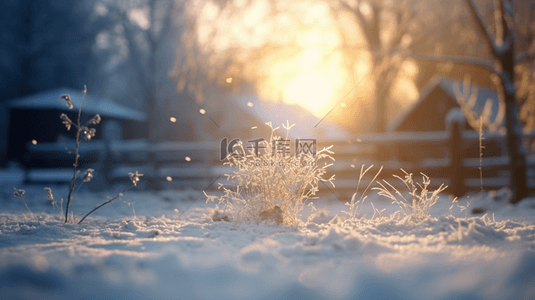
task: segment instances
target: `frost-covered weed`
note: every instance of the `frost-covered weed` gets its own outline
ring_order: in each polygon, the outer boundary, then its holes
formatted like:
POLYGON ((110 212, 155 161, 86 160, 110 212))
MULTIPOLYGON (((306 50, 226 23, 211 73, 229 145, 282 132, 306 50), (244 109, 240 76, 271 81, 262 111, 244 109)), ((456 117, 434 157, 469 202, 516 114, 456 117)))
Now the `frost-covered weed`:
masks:
MULTIPOLYGON (((87 90, 84 85, 83 95, 78 110, 77 122, 76 123, 72 121, 63 113, 60 117, 63 123, 69 131, 72 126, 76 129, 75 142, 76 142, 75 157, 75 161, 73 165, 73 176, 71 181, 71 185, 67 199, 67 202, 65 214, 65 221, 67 224, 68 218, 68 212, 71 202, 73 194, 75 190, 77 175, 79 172, 78 168, 79 156, 79 145, 81 141, 80 134, 88 140, 95 136, 96 130, 95 128, 89 128, 90 125, 96 125, 101 122, 101 118, 99 114, 94 115, 83 127, 80 122, 82 111, 82 104, 87 90)), ((107 200, 103 203, 97 206, 83 217, 78 224, 79 224, 89 215, 101 207, 122 197, 124 192, 132 187, 136 186, 143 174, 139 174, 136 170, 136 173, 129 173, 129 177, 132 184, 116 196, 107 200)), ((93 177, 93 169, 89 168, 85 173, 79 188, 83 183, 90 182, 93 177)), ((63 95, 62 98, 66 100, 69 109, 75 108, 69 95, 63 95)), ((52 191, 47 191, 50 196, 52 191)))
MULTIPOLYGON (((449 209, 450 209, 450 215, 452 214, 451 212, 453 207, 456 205, 460 208, 461 212, 464 211, 465 211, 465 219, 467 219, 468 215, 468 210, 467 210, 470 205, 470 204, 467 200, 466 205, 463 206, 458 203, 458 199, 457 196, 454 200, 453 198, 452 204, 449 209)), ((480 193, 480 195, 483 195, 483 193, 480 193)))
MULTIPOLYGON (((79 154, 79 146, 81 141, 80 136, 81 134, 88 140, 95 136, 96 131, 95 128, 89 128, 88 125, 96 125, 100 123, 101 119, 98 114, 91 118, 83 127, 81 124, 82 106, 87 90, 86 86, 84 86, 83 94, 81 99, 77 117, 76 122, 71 121, 66 114, 61 114, 60 118, 65 126, 70 131, 71 127, 74 127, 76 131, 75 136, 75 142, 76 146, 75 151, 75 161, 73 164, 73 174, 67 200, 65 215, 65 223, 68 223, 68 212, 76 185, 77 176, 79 172, 78 168, 80 155, 79 154)), ((65 101, 69 109, 73 109, 74 105, 71 100, 70 95, 63 95, 61 96, 65 101)), ((91 181, 93 169, 88 169, 85 174, 82 183, 91 181)))
POLYGON ((44 189, 47 193, 47 197, 46 195, 47 200, 50 200, 50 205, 51 203, 53 210, 57 209, 61 218, 63 215, 63 199, 62 197, 60 203, 57 203, 54 198, 52 191, 52 189, 48 187, 45 187, 44 189))
POLYGON ((385 180, 382 181, 393 190, 394 194, 383 184, 377 180, 377 183, 382 187, 374 187, 373 190, 379 190, 378 194, 386 197, 392 200, 392 203, 398 204, 403 214, 410 217, 410 220, 414 222, 420 222, 426 220, 429 216, 429 208, 431 207, 437 202, 440 192, 444 191, 447 187, 443 183, 439 188, 432 192, 427 189, 430 184, 430 180, 428 176, 422 173, 423 178, 422 182, 423 186, 419 183, 415 183, 412 177, 412 173, 408 173, 402 169, 401 169, 405 174, 404 179, 396 175, 393 176, 402 181, 407 188, 410 196, 409 200, 403 196, 401 192, 385 180))
POLYGON ((373 164, 364 171, 364 164, 361 167, 359 178, 355 192, 352 197, 350 202, 344 204, 349 206, 349 211, 342 211, 348 215, 350 219, 356 219, 359 214, 363 204, 367 197, 365 196, 366 192, 377 177, 379 175, 383 168, 382 166, 375 176, 362 193, 359 199, 356 200, 357 195, 360 184, 363 177, 373 166, 373 164))
MULTIPOLYGON (((275 150, 275 144, 281 137, 274 135, 278 128, 273 128, 272 123, 266 123, 271 129, 271 136, 269 141, 264 140, 259 143, 266 152, 256 155, 253 150, 245 151, 243 144, 237 144, 234 155, 229 155, 225 164, 237 169, 231 174, 226 174, 227 179, 232 187, 228 188, 222 184, 218 187, 224 191, 224 196, 213 196, 207 195, 207 201, 212 201, 224 205, 223 211, 228 214, 230 220, 235 222, 250 221, 259 222, 267 218, 277 222, 281 214, 283 223, 290 225, 296 224, 304 205, 305 200, 311 198, 318 190, 319 181, 329 182, 333 185, 334 175, 328 179, 323 178, 327 168, 333 164, 328 164, 323 160, 333 160, 331 146, 318 151, 315 156, 309 153, 302 153, 297 156, 275 150), (239 151, 244 155, 235 155, 239 151), (324 165, 320 166, 321 161, 324 165)), ((285 140, 288 140, 288 132, 292 126, 287 123, 284 127, 287 131, 285 140)))
MULTIPOLYGON (((93 177, 94 169, 88 168, 85 172, 81 182, 76 190, 77 176, 80 172, 79 167, 79 161, 80 157, 79 152, 79 147, 81 140, 82 142, 81 135, 87 140, 89 140, 95 136, 96 130, 95 128, 89 128, 90 125, 96 125, 101 122, 101 118, 98 113, 83 125, 81 125, 82 106, 87 90, 86 86, 84 86, 83 94, 78 111, 76 122, 73 122, 66 114, 62 113, 59 118, 69 131, 72 127, 76 130, 75 137, 75 153, 74 151, 75 160, 73 164, 73 174, 70 187, 68 194, 64 220, 66 224, 69 219, 69 209, 73 195, 80 188, 83 183, 90 182, 93 177)), ((83 217, 78 223, 79 224, 89 215, 101 207, 122 197, 124 192, 133 187, 136 186, 143 174, 139 174, 137 171, 134 173, 129 173, 129 179, 133 183, 116 196, 112 198, 97 206, 83 217)), ((54 199, 51 188, 46 187, 44 188, 47 193, 47 199, 51 201, 53 208, 60 208, 62 214, 63 197, 59 205, 54 199)), ((70 110, 74 108, 70 95, 67 94, 60 97, 66 101, 67 106, 70 110)), ((15 189, 14 196, 22 198, 25 205, 31 213, 23 198, 24 190, 15 189)), ((71 219, 74 219, 72 212, 71 213, 71 219)))
POLYGON ((21 198, 24 204, 30 213, 33 219, 35 217, 27 205, 24 199, 23 195, 25 194, 25 190, 24 189, 20 189, 14 188, 14 193, 12 194, 16 197, 21 198))

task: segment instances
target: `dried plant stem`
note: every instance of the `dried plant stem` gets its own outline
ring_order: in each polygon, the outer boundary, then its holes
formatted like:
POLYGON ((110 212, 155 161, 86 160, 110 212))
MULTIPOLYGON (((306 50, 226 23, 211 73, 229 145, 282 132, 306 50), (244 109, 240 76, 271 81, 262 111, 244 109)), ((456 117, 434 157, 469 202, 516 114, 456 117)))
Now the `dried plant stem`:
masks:
POLYGON ((122 196, 124 192, 125 192, 129 189, 135 186, 136 185, 131 185, 129 186, 123 190, 123 191, 113 198, 109 199, 103 203, 97 206, 83 217, 78 223, 79 224, 88 216, 95 211, 103 206, 116 200, 122 196))
POLYGON ((33 214, 27 205, 24 199, 24 197, 21 197, 24 204, 32 216, 32 218, 35 218, 34 214, 33 214))
POLYGON ((482 157, 483 155, 482 150, 484 147, 483 145, 482 147, 483 134, 482 130, 483 124, 482 116, 480 116, 479 138, 479 164, 480 182, 481 192, 483 192, 483 186, 482 167, 482 157))
POLYGON ((76 143, 75 156, 75 161, 73 165, 73 174, 71 182, 71 185, 67 199, 67 202, 65 214, 65 223, 69 222, 68 221, 68 211, 71 203, 72 197, 73 192, 76 186, 76 178, 78 173, 79 153, 80 136, 81 128, 81 123, 80 125, 81 117, 82 106, 87 90, 85 85, 84 87, 82 98, 79 107, 78 115, 77 120, 75 143, 76 143))
POLYGON ((356 218, 356 216, 360 214, 360 211, 362 207, 362 205, 366 199, 365 195, 367 191, 381 172, 383 168, 383 166, 382 166, 368 185, 361 195, 358 201, 355 201, 361 181, 364 176, 373 166, 374 165, 372 165, 365 170, 364 169, 364 165, 362 165, 361 168, 356 190, 351 199, 350 203, 345 204, 350 206, 350 210, 349 214, 351 218, 356 218))

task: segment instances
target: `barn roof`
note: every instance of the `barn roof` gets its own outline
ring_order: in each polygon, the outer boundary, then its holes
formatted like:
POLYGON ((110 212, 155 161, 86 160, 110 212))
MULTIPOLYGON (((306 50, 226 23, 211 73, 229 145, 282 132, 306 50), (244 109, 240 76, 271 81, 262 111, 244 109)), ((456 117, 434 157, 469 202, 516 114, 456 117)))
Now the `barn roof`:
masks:
MULTIPOLYGON (((464 93, 464 86, 462 82, 441 76, 435 76, 423 87, 417 100, 397 116, 388 124, 387 129, 389 131, 395 131, 410 115, 412 111, 413 111, 425 101, 433 101, 429 96, 435 89, 439 88, 443 91, 455 102, 459 105, 455 92, 455 84, 459 84, 460 93, 464 93)), ((473 84, 469 87, 473 86, 477 87, 477 98, 472 110, 476 116, 481 116, 488 99, 492 103, 492 107, 490 117, 492 121, 496 119, 499 108, 499 97, 496 91, 494 90, 478 86, 473 84)))
MULTIPOLYGON (((83 93, 77 90, 66 88, 60 88, 53 90, 47 91, 15 99, 10 100, 4 105, 8 108, 27 109, 51 109, 63 111, 69 111, 65 101, 61 96, 65 94, 69 94, 76 109, 79 106, 83 93)), ((145 113, 124 106, 90 94, 86 94, 83 104, 82 111, 86 114, 99 114, 103 117, 110 117, 119 119, 132 120, 144 122, 147 118, 145 113)))

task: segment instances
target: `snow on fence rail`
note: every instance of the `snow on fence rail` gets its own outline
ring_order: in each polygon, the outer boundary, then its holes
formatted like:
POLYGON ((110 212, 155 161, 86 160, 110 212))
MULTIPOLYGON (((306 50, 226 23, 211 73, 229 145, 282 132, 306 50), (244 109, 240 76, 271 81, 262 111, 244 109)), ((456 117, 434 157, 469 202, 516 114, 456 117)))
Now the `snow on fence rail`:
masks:
MULTIPOLYGON (((463 130, 462 124, 451 121, 446 131, 428 132, 393 132, 381 134, 362 134, 349 141, 318 141, 318 148, 333 145, 336 160, 327 175, 336 174, 335 188, 320 185, 320 194, 329 194, 333 192, 341 200, 349 200, 356 188, 361 166, 376 165, 374 169, 368 172, 361 183, 361 187, 367 185, 382 165, 384 170, 377 180, 386 179, 395 186, 402 182, 392 177, 393 173, 402 176, 401 168, 418 176, 422 172, 431 177, 431 187, 437 187, 444 183, 451 187, 447 190, 454 195, 459 196, 470 190, 480 189, 480 180, 479 136, 477 132, 463 130)), ((156 144, 150 144, 144 141, 115 141, 108 143, 96 140, 80 145, 81 165, 94 166, 111 183, 127 179, 128 172, 138 171, 143 174, 149 188, 157 188, 169 186, 202 189, 216 189, 219 183, 226 183, 225 174, 232 172, 232 168, 223 165, 219 158, 220 146, 218 142, 168 142, 156 144)), ((509 179, 507 168, 509 161, 505 145, 505 134, 485 132, 483 143, 485 147, 481 161, 484 188, 497 188, 508 185, 509 179)), ((72 168, 73 153, 67 153, 64 148, 71 149, 74 145, 51 143, 40 143, 36 145, 29 144, 26 159, 31 167, 27 173, 27 181, 40 181, 35 174, 39 168, 72 168)), ((528 169, 528 185, 531 189, 535 188, 535 157, 528 157, 526 161, 528 169)), ((523 136, 529 140, 535 138, 535 131, 523 136)), ((61 181, 58 176, 48 176, 56 181, 61 181)), ((67 182, 70 177, 62 178, 67 182)))
MULTIPOLYGON (((354 190, 362 165, 369 166, 373 164, 378 167, 383 165, 383 171, 378 180, 386 179, 393 184, 400 183, 392 177, 393 173, 403 177, 400 168, 419 176, 420 172, 430 176, 432 181, 431 185, 437 187, 443 183, 450 186, 448 192, 456 196, 462 196, 465 192, 479 190, 483 182, 483 188, 494 189, 509 185, 509 172, 507 168, 509 161, 505 142, 506 134, 502 132, 483 132, 483 156, 479 158, 479 133, 472 130, 463 130, 464 123, 453 120, 447 124, 447 130, 432 132, 391 132, 380 134, 362 134, 349 141, 323 141, 318 148, 333 144, 337 160, 331 170, 336 176, 335 183, 339 191, 348 190, 352 185, 354 190)), ((528 183, 531 192, 535 191, 535 156, 528 156, 526 160, 528 183)), ((535 138, 535 131, 523 134, 525 144, 531 144, 535 138)), ((376 173, 372 170, 366 174, 364 182, 360 184, 365 186, 376 173)), ((352 192, 342 195, 347 199, 352 192)))

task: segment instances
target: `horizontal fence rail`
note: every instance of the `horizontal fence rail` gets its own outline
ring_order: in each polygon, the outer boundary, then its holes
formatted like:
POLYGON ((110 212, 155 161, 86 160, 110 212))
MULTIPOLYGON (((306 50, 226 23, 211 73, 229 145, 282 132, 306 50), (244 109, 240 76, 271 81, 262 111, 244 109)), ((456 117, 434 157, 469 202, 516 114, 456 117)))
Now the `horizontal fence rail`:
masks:
MULTIPOLYGON (((326 179, 335 174, 335 187, 326 187, 320 182, 319 197, 332 194, 342 200, 348 200, 356 190, 361 168, 374 167, 362 178, 359 191, 363 190, 371 181, 382 165, 383 170, 376 180, 380 181, 385 180, 399 188, 403 188, 403 183, 391 175, 406 176, 401 169, 413 174, 415 181, 421 182, 422 172, 431 178, 431 188, 437 188, 442 184, 449 185, 448 192, 460 196, 469 191, 476 191, 482 188, 496 189, 509 184, 510 177, 507 167, 510 163, 505 144, 505 133, 483 132, 483 157, 479 157, 479 133, 472 131, 464 130, 453 121, 446 131, 370 134, 361 134, 350 140, 321 141, 317 145, 318 150, 332 145, 335 160, 325 176, 326 179)), ((145 141, 115 141, 107 143, 103 141, 96 140, 80 145, 81 168, 92 167, 104 177, 108 183, 127 182, 129 172, 140 171, 148 188, 190 188, 206 190, 214 190, 220 185, 230 185, 225 175, 232 173, 234 169, 220 162, 220 144, 216 142, 169 142, 150 144, 145 141)), ((26 178, 28 182, 68 181, 73 174, 66 172, 47 172, 47 168, 64 170, 71 167, 74 160, 74 142, 70 143, 48 143, 28 144, 24 162, 28 169, 26 178)), ((528 183, 532 192, 535 188, 535 157, 531 156, 526 159, 528 183)), ((535 131, 523 135, 524 141, 531 142, 535 137, 535 131)))

